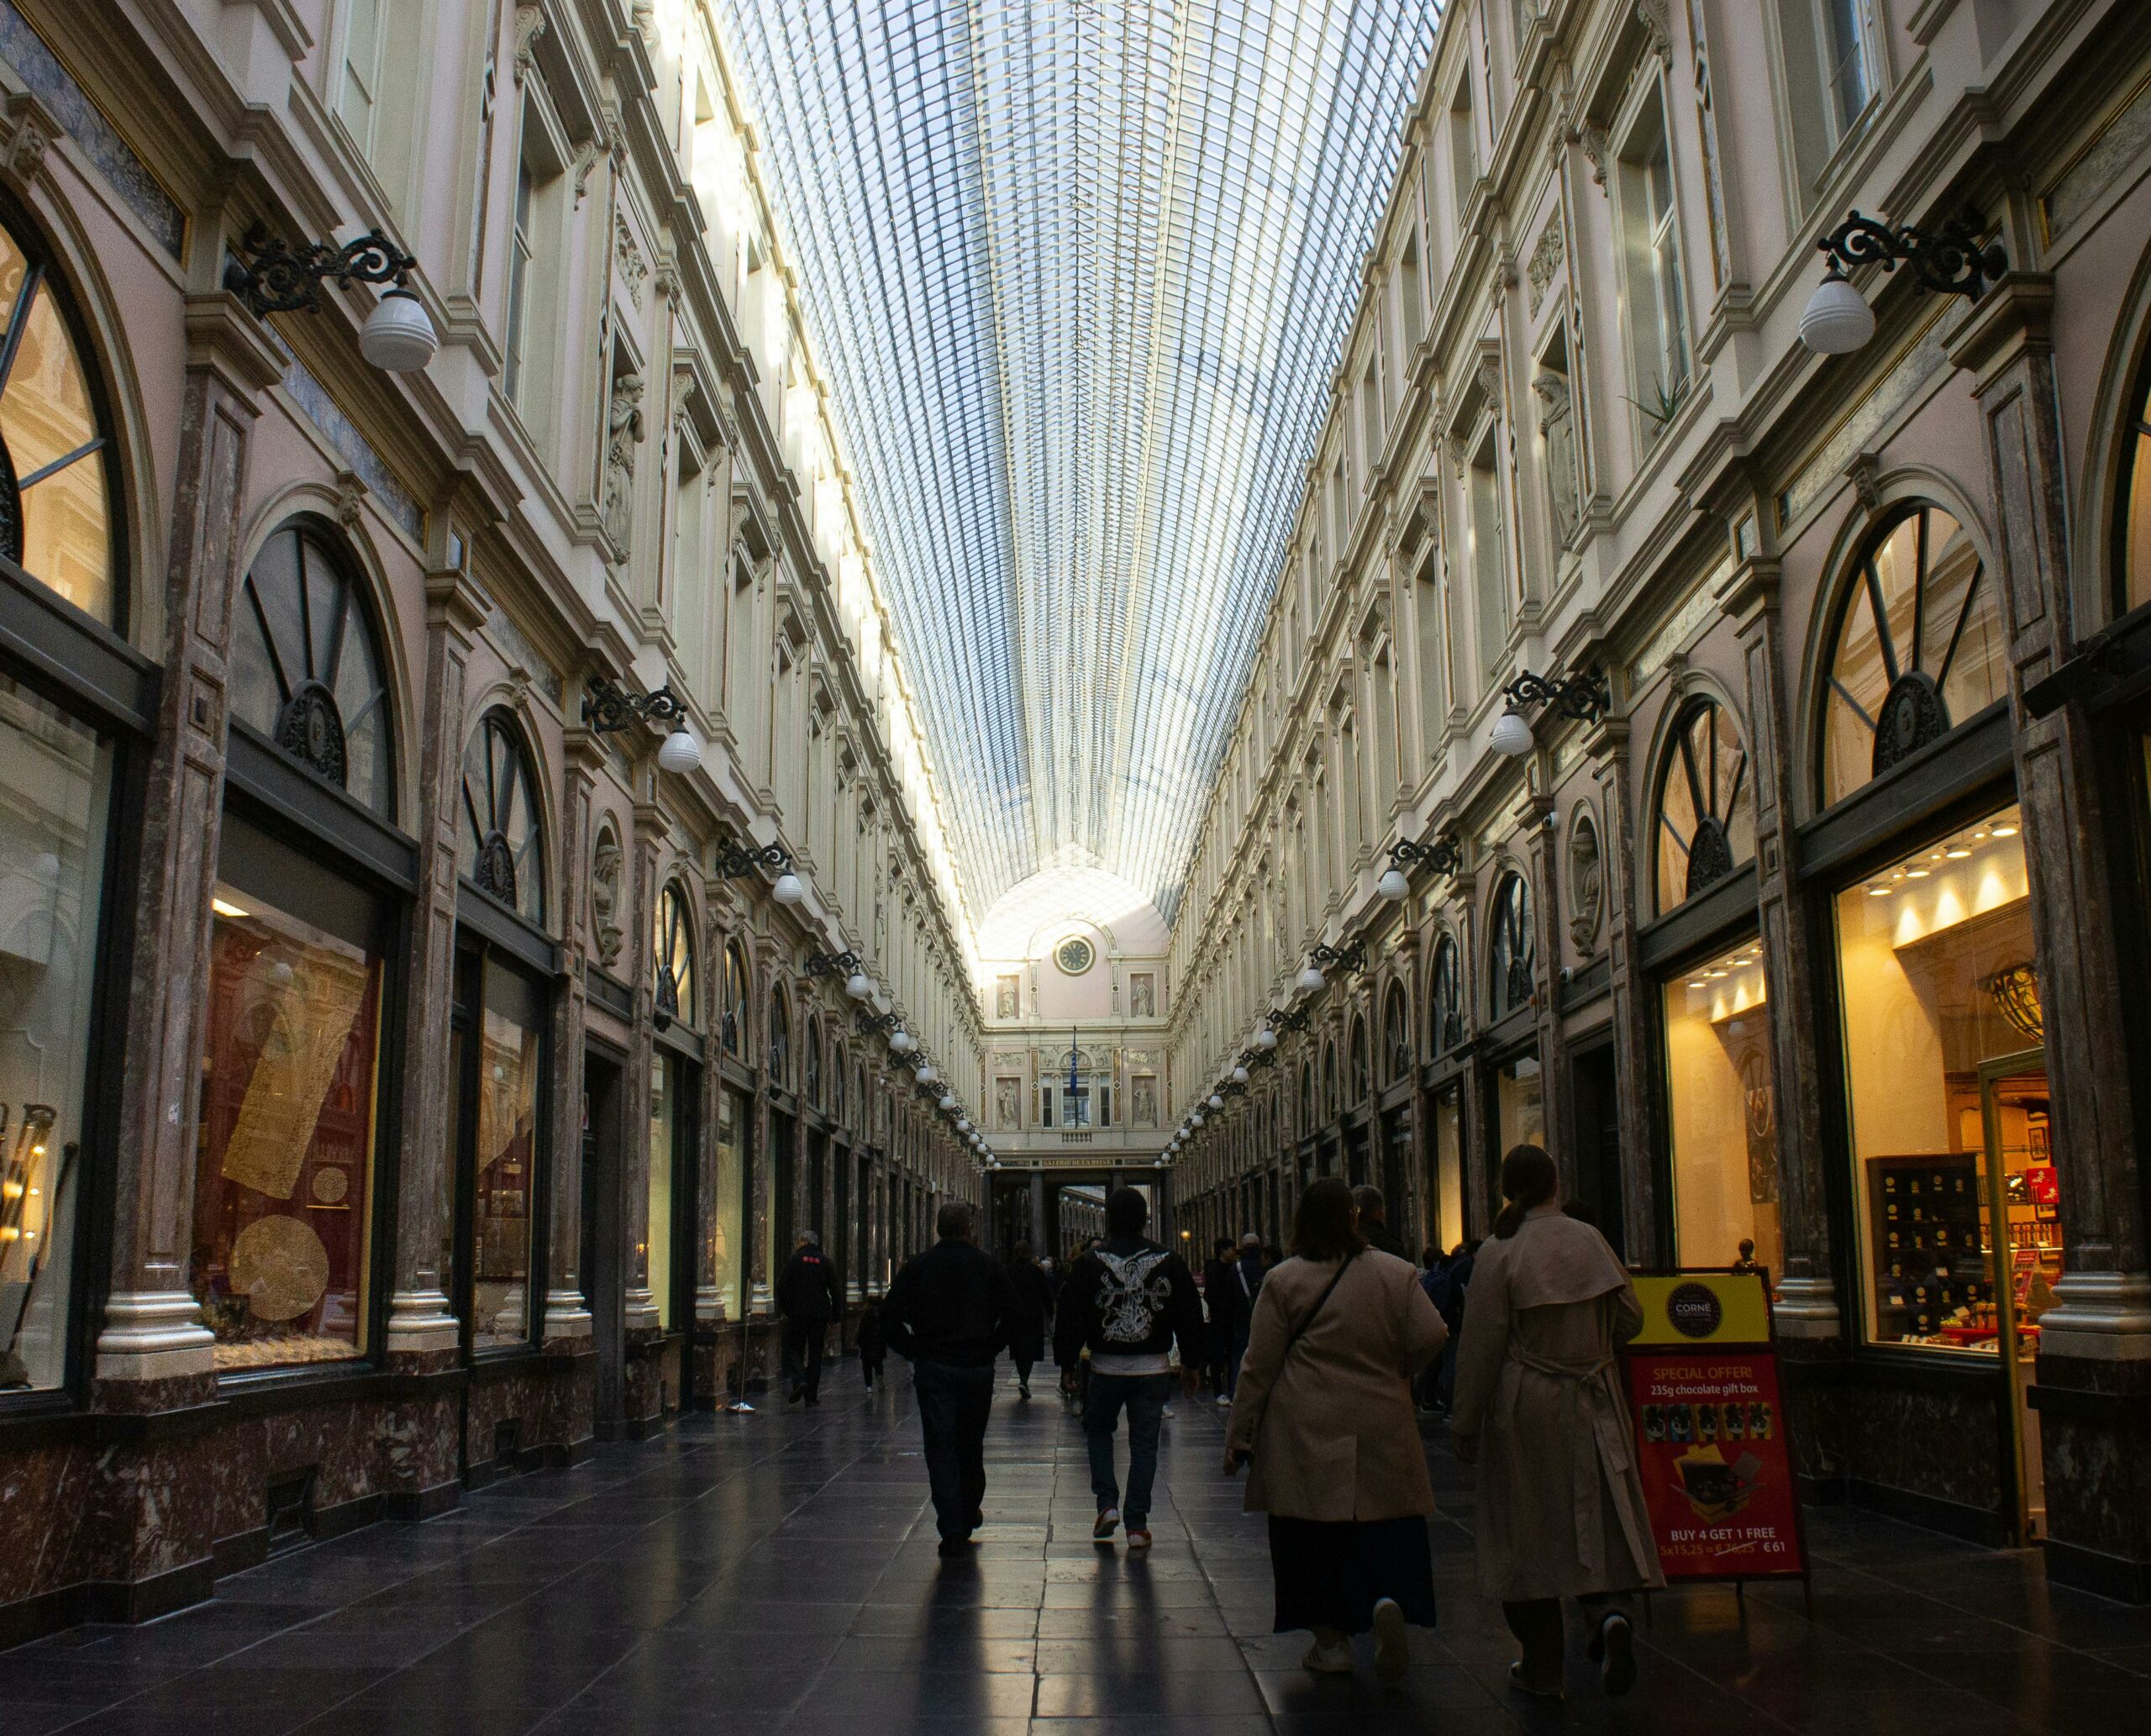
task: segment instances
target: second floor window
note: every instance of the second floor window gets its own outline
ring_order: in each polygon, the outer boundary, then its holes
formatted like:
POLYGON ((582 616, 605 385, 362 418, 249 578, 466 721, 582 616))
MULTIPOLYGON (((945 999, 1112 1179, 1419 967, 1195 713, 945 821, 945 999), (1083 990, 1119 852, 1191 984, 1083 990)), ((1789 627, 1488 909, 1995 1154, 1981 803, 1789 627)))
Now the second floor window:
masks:
POLYGON ((1812 193, 1843 139, 1857 126, 1874 93, 1868 38, 1867 0, 1779 0, 1778 13, 1785 87, 1791 105, 1795 158, 1805 192, 1812 193))
POLYGON ((503 371, 503 387, 510 402, 518 402, 524 372, 524 354, 529 335, 529 297, 534 244, 534 175, 527 155, 518 161, 509 269, 503 371))

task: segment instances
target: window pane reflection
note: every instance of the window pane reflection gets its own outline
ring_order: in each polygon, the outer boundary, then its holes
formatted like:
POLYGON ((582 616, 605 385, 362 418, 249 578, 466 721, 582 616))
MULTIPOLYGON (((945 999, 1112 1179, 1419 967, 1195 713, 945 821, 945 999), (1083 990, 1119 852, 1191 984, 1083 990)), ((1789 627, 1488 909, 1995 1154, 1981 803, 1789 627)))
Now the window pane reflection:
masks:
POLYGON ((1767 981, 1759 942, 1742 945, 1671 980, 1663 986, 1676 1260, 1680 1265, 1728 1267, 1738 1258, 1751 1257, 1775 1275, 1783 1270, 1773 1086, 1770 1058, 1767 981))
POLYGON ((488 960, 484 970, 482 1033, 478 1063, 475 1202, 472 1223, 474 1288, 473 1344, 479 1349, 521 1344, 530 1338, 530 1276, 540 1032, 534 987, 488 960))

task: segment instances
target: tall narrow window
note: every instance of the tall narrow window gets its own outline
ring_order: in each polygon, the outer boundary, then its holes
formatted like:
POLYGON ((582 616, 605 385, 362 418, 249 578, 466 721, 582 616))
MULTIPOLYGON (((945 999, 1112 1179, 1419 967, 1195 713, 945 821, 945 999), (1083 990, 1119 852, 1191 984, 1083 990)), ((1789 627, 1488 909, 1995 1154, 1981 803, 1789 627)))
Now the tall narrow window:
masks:
POLYGON ((1491 429, 1466 470, 1470 517, 1470 553, 1472 567, 1476 637, 1481 674, 1490 681, 1498 671, 1506 653, 1509 626, 1495 439, 1491 429))
POLYGON ((529 323, 528 306, 534 243, 534 175, 527 155, 518 159, 508 279, 502 387, 511 402, 520 403, 529 323))
POLYGON ((1686 380, 1689 366, 1688 324, 1679 234, 1668 141, 1661 134, 1646 160, 1644 177, 1652 278, 1656 305, 1656 355, 1660 379, 1670 393, 1686 380))
POLYGON ((723 956, 723 976, 720 1014, 720 1045, 724 1053, 736 1057, 742 1054, 748 1016, 748 972, 743 950, 736 941, 726 944, 723 956))
POLYGON ((1455 209, 1460 228, 1463 213, 1478 178, 1478 166, 1469 78, 1459 82, 1450 108, 1449 119, 1449 142, 1455 209))
POLYGON ((1417 235, 1407 244, 1401 259, 1397 280, 1400 306, 1400 328, 1403 339, 1398 368, 1399 376, 1408 377, 1412 357, 1424 330, 1422 276, 1417 235))
POLYGON ((1436 942, 1429 981, 1430 1039, 1433 1053, 1438 1057, 1461 1045, 1465 1036, 1464 1002, 1460 950, 1454 938, 1444 932, 1436 942))
POLYGON ((1489 1015, 1496 1020, 1529 1003, 1535 991, 1536 941, 1530 884, 1521 873, 1511 871, 1497 884, 1490 913, 1491 932, 1488 958, 1489 1015))
POLYGON ((374 145, 375 124, 381 93, 384 39, 381 14, 384 0, 349 0, 343 65, 343 85, 338 109, 352 139, 362 152, 371 156, 374 145))
POLYGON ((1629 395, 1638 415, 1642 446, 1649 447, 1670 423, 1684 394, 1691 367, 1689 318, 1675 188, 1663 110, 1654 98, 1631 134, 1622 156, 1619 179, 1631 363, 1634 387, 1629 395))
POLYGON ((660 1024, 677 1019, 692 1028, 698 1023, 692 919, 686 893, 677 882, 671 882, 661 890, 655 920, 654 1002, 660 1024))
POLYGON ((1841 142, 1862 118, 1875 92, 1868 39, 1867 0, 1778 0, 1778 17, 1796 162, 1805 190, 1812 192, 1841 142))

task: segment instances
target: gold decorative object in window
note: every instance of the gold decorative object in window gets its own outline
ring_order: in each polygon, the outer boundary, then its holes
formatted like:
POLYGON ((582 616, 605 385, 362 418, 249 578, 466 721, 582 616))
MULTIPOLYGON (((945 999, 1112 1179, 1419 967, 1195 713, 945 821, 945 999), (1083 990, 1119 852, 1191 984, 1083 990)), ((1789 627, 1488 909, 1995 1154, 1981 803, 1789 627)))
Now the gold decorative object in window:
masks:
POLYGON ((2043 1042, 2043 1014, 2035 965, 2027 960, 2012 965, 1993 974, 1983 986, 1999 1010, 2012 1025, 2035 1042, 2043 1042))

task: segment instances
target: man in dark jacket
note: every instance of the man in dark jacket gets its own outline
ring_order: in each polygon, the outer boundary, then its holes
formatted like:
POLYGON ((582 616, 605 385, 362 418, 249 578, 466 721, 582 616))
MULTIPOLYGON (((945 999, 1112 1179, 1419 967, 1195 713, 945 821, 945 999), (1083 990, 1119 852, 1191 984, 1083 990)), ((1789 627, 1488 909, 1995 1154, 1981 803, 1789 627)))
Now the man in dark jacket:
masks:
POLYGON ((1016 1307, 1005 1267, 974 1244, 971 1207, 955 1201, 939 1208, 936 1246, 907 1262, 893 1281, 882 1306, 882 1322, 888 1346, 913 1363, 913 1384, 943 1555, 967 1551, 972 1532, 983 1523, 982 1502, 986 1485, 983 1442, 995 1383, 995 1359, 1007 1343, 1016 1307))
POLYGON ((1233 1393, 1230 1354, 1236 1334, 1244 1328, 1245 1311, 1234 1263, 1234 1246, 1229 1236, 1220 1236, 1215 1239, 1212 1256, 1206 1264, 1202 1286, 1207 1316, 1209 1367, 1217 1405, 1229 1406, 1233 1393))
POLYGON ((1403 1259, 1409 1259, 1401 1241, 1386 1223, 1386 1200, 1380 1189, 1371 1185, 1363 1184, 1352 1189, 1352 1197, 1358 1213, 1357 1223, 1360 1234, 1375 1249, 1403 1259))
POLYGON ((1251 1230, 1242 1235, 1239 1258, 1229 1270, 1229 1284, 1236 1296, 1236 1309, 1228 1355, 1227 1371, 1227 1391, 1236 1392, 1238 1371, 1247 1347, 1255 1300, 1269 1267, 1260 1234, 1251 1230))
POLYGON ((788 1401, 817 1405, 828 1323, 837 1311, 838 1281, 834 1265, 820 1249, 818 1234, 811 1229, 801 1232, 797 1245, 778 1279, 775 1300, 782 1321, 784 1357, 794 1373, 788 1401))
POLYGON ((1130 1451, 1126 1515, 1129 1549, 1147 1549, 1152 1541, 1148 1523, 1162 1418, 1172 1387, 1170 1347, 1178 1343, 1182 1389, 1192 1397, 1206 1349, 1202 1303, 1191 1276, 1181 1258, 1144 1235, 1149 1204, 1139 1189, 1123 1186, 1106 1202, 1107 1239, 1076 1263, 1064 1286, 1056 1323, 1055 1355, 1065 1383, 1072 1381, 1084 1349, 1091 1353, 1084 1424, 1097 1512, 1092 1540, 1108 1544, 1122 1517, 1112 1439, 1123 1405, 1128 1413, 1130 1451))

